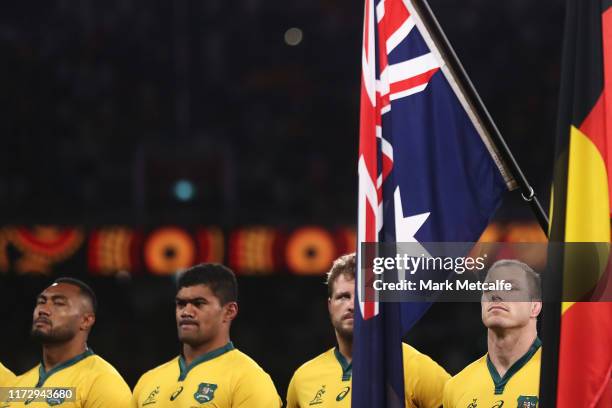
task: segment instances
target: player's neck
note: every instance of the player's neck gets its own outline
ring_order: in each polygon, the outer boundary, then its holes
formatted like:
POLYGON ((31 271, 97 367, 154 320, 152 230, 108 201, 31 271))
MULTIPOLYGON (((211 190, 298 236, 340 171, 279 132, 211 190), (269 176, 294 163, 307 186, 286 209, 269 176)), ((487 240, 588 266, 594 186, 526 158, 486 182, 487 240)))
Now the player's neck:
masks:
POLYGON ((488 349, 489 357, 496 369, 498 373, 502 377, 515 362, 528 352, 529 349, 537 337, 537 333, 535 327, 525 326, 527 327, 513 329, 496 331, 492 329, 488 329, 488 349))
POLYGON ((83 353, 87 350, 87 346, 85 342, 79 341, 70 341, 66 343, 56 344, 43 344, 42 349, 42 354, 43 356, 42 361, 46 372, 65 362, 83 353))
POLYGON ((217 349, 223 347, 230 341, 228 335, 227 337, 223 336, 223 337, 218 338, 197 346, 192 346, 185 343, 183 345, 183 357, 185 361, 186 365, 190 365, 194 360, 203 355, 217 349))
POLYGON ((347 339, 344 339, 338 335, 336 335, 338 345, 339 353, 343 355, 349 364, 352 360, 352 341, 347 339))

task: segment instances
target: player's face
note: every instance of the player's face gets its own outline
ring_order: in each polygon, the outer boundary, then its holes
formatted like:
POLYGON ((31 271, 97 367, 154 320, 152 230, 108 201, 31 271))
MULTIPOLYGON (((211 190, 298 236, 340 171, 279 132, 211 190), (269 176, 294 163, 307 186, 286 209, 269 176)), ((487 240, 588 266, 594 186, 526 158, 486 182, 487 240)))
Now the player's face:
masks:
POLYGON ((216 338, 222 333, 223 327, 227 316, 225 308, 207 285, 200 284, 181 288, 176 296, 176 317, 179 341, 195 347, 206 343, 216 338))
POLYGON ((33 322, 31 333, 34 338, 40 340, 43 344, 52 343, 62 343, 70 340, 83 328, 85 308, 86 308, 85 301, 80 294, 80 289, 73 285, 62 283, 52 285, 46 289, 38 296, 33 315, 33 322))
POLYGON ((486 282, 492 282, 504 280, 512 285, 512 291, 488 291, 483 294, 483 300, 481 304, 482 321, 487 328, 494 329, 507 329, 525 327, 532 319, 536 319, 541 309, 541 302, 530 300, 530 291, 528 283, 527 272, 516 266, 502 266, 490 271, 486 278, 486 282))
POLYGON ((328 307, 332 324, 337 333, 343 338, 352 340, 353 333, 354 299, 354 287, 355 283, 354 279, 347 279, 344 275, 340 275, 335 281, 333 285, 333 292, 331 296, 328 300, 328 307))

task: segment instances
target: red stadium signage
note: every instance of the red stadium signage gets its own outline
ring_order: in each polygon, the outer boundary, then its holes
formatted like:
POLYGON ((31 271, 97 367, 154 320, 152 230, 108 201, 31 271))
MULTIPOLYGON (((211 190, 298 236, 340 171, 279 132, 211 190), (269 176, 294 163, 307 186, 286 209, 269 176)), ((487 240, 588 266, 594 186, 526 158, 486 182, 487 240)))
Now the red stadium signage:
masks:
MULTIPOLYGON (((333 260, 340 255, 355 251, 356 235, 353 227, 331 229, 318 226, 304 226, 292 229, 287 229, 268 226, 249 226, 226 231, 217 226, 202 227, 185 227, 169 225, 146 229, 129 226, 104 226, 87 231, 82 227, 38 226, 32 227, 10 226, 0 227, 0 274, 44 274, 51 275, 59 272, 74 274, 87 273, 95 275, 112 276, 116 274, 140 275, 144 274, 171 275, 196 263, 207 262, 227 263, 238 275, 267 275, 285 273, 300 275, 322 275, 328 270, 333 260)), ((483 234, 480 241, 493 242, 542 242, 546 239, 536 223, 492 224, 483 234)))

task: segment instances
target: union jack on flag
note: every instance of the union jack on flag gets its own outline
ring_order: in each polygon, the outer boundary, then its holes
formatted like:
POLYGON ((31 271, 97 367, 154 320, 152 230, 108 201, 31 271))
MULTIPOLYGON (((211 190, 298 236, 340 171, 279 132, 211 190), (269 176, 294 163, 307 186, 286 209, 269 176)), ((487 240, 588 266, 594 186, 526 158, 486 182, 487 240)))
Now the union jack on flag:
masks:
MULTIPOLYGON (((504 166, 490 137, 463 90, 462 85, 442 54, 439 39, 441 35, 423 15, 424 0, 365 0, 362 60, 360 135, 358 166, 359 183, 358 206, 358 265, 361 265, 361 242, 469 242, 478 240, 505 192, 516 187, 516 183, 504 166)), ((421 303, 379 303, 374 293, 367 293, 373 280, 366 272, 356 274, 356 309, 353 360, 353 407, 404 407, 403 374, 401 351, 401 338, 429 306, 421 303)))

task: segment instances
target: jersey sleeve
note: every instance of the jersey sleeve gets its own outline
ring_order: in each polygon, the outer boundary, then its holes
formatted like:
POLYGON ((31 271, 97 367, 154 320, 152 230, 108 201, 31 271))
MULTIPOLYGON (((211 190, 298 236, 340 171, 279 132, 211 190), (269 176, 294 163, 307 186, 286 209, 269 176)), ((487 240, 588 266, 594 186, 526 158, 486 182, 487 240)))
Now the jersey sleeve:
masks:
POLYGON ((128 386, 119 374, 110 373, 106 373, 99 376, 94 380, 88 393, 86 401, 83 406, 85 408, 103 408, 107 407, 130 408, 131 392, 128 386))
POLYGON ((233 402, 232 407, 237 408, 281 408, 282 402, 269 375, 262 370, 257 369, 250 372, 246 375, 242 376, 237 384, 233 394, 233 402))
POLYGON ((427 355, 419 353, 413 358, 409 360, 404 367, 405 382, 406 392, 411 394, 414 404, 419 408, 440 408, 443 404, 443 392, 446 382, 450 379, 450 375, 439 365, 427 355))
POLYGON ((299 408, 299 403, 297 395, 296 384, 296 375, 294 374, 289 384, 287 393, 286 402, 286 408, 299 408))

